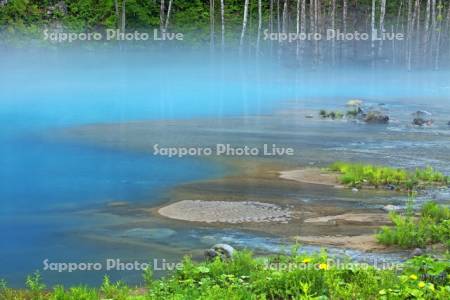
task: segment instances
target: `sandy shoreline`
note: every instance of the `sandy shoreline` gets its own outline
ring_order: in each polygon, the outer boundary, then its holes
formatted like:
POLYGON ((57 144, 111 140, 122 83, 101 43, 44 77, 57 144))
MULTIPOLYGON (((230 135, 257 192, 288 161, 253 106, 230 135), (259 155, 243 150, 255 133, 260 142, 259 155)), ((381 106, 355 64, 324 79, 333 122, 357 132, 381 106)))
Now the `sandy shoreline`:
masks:
POLYGON ((339 184, 339 178, 337 174, 331 173, 327 173, 318 168, 303 168, 305 169, 300 169, 284 171, 279 172, 279 177, 282 179, 290 180, 302 183, 321 185, 332 186, 338 188, 343 188, 343 186, 339 184))
POLYGON ((158 210, 159 214, 168 218, 186 221, 212 223, 228 223, 232 224, 243 223, 263 223, 272 222, 287 223, 291 218, 291 213, 289 209, 286 209, 274 204, 251 201, 241 201, 237 202, 219 201, 187 200, 183 200, 163 207, 158 210))

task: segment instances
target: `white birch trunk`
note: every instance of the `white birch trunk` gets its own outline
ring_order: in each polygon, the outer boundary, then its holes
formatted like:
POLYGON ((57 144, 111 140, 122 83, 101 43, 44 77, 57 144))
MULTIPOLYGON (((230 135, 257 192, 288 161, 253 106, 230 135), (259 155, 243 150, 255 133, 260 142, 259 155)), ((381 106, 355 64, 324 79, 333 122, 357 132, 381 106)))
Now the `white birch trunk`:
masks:
MULTIPOLYGON (((385 30, 384 20, 386 12, 386 0, 381 0, 380 6, 381 4, 380 13, 380 27, 379 25, 380 34, 382 34, 386 31, 385 30)), ((382 56, 383 46, 383 39, 379 42, 378 55, 378 56, 382 56)))
POLYGON ((347 1, 349 0, 343 0, 343 31, 345 35, 347 32, 347 21, 348 7, 348 3, 347 1))
POLYGON ((126 29, 126 0, 123 0, 122 5, 122 9, 121 26, 121 32, 123 32, 124 33, 126 29))
POLYGON ((225 9, 224 0, 221 0, 220 4, 221 6, 221 47, 222 51, 224 51, 225 45, 225 19, 224 21, 225 9))
MULTIPOLYGON (((335 24, 336 6, 336 0, 332 0, 332 4, 331 19, 331 25, 333 32, 336 28, 335 24)), ((335 39, 332 39, 331 54, 332 61, 332 65, 335 65, 335 58, 336 60, 335 53, 335 39)))
POLYGON ((172 5, 173 0, 170 0, 168 6, 167 15, 165 21, 165 27, 164 25, 165 30, 166 32, 169 25, 170 17, 171 13, 172 5))
MULTIPOLYGON (((375 6, 376 0, 372 0, 371 20, 371 36, 373 37, 375 34, 375 15, 376 9, 375 11, 376 5, 375 6)), ((371 38, 371 49, 372 63, 374 63, 375 59, 375 43, 373 38, 371 38)))
POLYGON ((258 0, 258 25, 257 38, 256 51, 256 55, 259 56, 260 50, 260 44, 262 25, 262 0, 258 0))
POLYGON ((210 45, 211 51, 214 51, 215 45, 215 4, 214 0, 210 0, 210 45))
POLYGON ((283 12, 282 19, 282 31, 285 33, 287 33, 288 29, 288 0, 284 0, 283 12))
POLYGON ((164 0, 160 0, 160 30, 163 31, 164 31, 164 27, 165 13, 165 5, 164 0))
POLYGON ((240 50, 240 54, 242 54, 244 42, 245 34, 246 31, 248 14, 249 0, 245 0, 244 7, 244 13, 243 18, 242 29, 240 39, 240 44, 239 48, 240 50))
POLYGON ((442 28, 442 0, 439 0, 438 9, 438 17, 439 15, 438 22, 437 36, 436 47, 436 53, 434 65, 434 69, 437 70, 439 69, 440 49, 441 34, 442 28))
MULTIPOLYGON (((297 37, 299 36, 300 32, 300 0, 297 0, 296 13, 296 31, 297 37)), ((299 41, 297 38, 296 45, 296 57, 297 61, 299 60, 300 52, 300 48, 299 41)))

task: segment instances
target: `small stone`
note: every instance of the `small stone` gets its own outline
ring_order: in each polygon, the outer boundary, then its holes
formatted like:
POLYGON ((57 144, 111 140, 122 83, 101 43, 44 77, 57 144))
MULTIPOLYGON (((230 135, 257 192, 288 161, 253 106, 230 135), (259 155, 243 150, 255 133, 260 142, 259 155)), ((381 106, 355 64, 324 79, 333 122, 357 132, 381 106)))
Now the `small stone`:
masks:
POLYGON ((356 188, 352 188, 352 192, 357 192, 360 191, 356 188))
POLYGON ((306 114, 305 118, 312 119, 313 117, 313 115, 309 115, 311 114, 307 115, 306 114))
POLYGON ((420 256, 425 254, 424 250, 420 248, 415 248, 410 254, 409 256, 412 257, 420 256))
POLYGON ((402 210, 400 206, 395 206, 397 205, 388 204, 390 205, 385 205, 382 209, 387 212, 394 212, 402 210))
POLYGON ((391 191, 398 189, 397 188, 396 186, 392 184, 389 184, 384 187, 388 190, 392 190, 391 191))

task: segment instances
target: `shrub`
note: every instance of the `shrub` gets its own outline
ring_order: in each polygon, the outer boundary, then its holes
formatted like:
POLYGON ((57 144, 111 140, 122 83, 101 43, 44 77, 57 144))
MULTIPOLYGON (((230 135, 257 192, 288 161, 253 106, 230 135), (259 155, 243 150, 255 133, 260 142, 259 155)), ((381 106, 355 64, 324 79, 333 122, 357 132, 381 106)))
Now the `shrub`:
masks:
POLYGON ((398 189, 403 189, 412 190, 420 185, 441 184, 448 184, 449 180, 448 176, 446 176, 430 167, 423 169, 416 169, 415 172, 409 172, 405 170, 381 166, 377 166, 369 164, 349 163, 338 161, 329 166, 329 170, 341 173, 340 181, 344 184, 356 187, 360 187, 364 185, 371 185, 377 188, 383 185, 396 185, 398 189))
POLYGON ((388 245, 397 245, 403 248, 425 247, 430 244, 439 243, 443 243, 450 250, 450 212, 449 208, 437 204, 433 202, 426 202, 423 206, 418 217, 414 216, 411 212, 405 215, 401 215, 396 213, 390 213, 390 217, 394 225, 393 227, 383 227, 377 236, 379 242, 388 245))

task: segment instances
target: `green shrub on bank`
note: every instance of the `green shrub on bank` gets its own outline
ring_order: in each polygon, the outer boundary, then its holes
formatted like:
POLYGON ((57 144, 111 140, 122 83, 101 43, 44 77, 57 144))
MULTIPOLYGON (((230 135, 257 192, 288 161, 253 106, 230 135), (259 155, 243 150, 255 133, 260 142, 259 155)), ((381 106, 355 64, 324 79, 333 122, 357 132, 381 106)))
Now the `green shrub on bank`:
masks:
POLYGON ((387 245, 396 245, 402 248, 414 248, 418 247, 422 248, 428 245, 438 243, 442 243, 450 250, 450 208, 431 202, 427 202, 422 208, 419 216, 409 213, 402 215, 393 212, 389 214, 394 226, 392 227, 384 226, 377 236, 380 243, 387 245))
POLYGON ((450 180, 448 176, 446 176, 440 172, 436 171, 431 167, 421 169, 417 168, 414 172, 402 169, 398 169, 389 167, 355 163, 340 162, 338 161, 329 166, 329 170, 341 173, 340 181, 344 184, 356 187, 367 185, 373 186, 377 188, 384 185, 395 185, 397 189, 403 189, 412 190, 416 187, 439 184, 449 184, 450 180))
MULTIPOLYGON (((38 294, 29 289, 20 291, 7 288, 5 284, 0 284, 0 300, 23 299, 82 300, 113 299, 117 300, 128 299, 132 300, 161 299, 417 299, 450 299, 450 263, 447 259, 442 261, 427 257, 419 257, 407 262, 399 268, 381 270, 367 265, 349 264, 345 261, 338 264, 328 258, 325 252, 314 255, 278 255, 267 258, 254 258, 250 252, 243 251, 237 253, 231 261, 216 260, 209 262, 195 263, 189 258, 184 259, 182 268, 166 278, 158 280, 148 279, 149 273, 145 274, 147 286, 139 288, 130 288, 122 283, 112 283, 106 278, 101 288, 74 287, 67 289, 59 286, 50 291, 39 290, 38 294)), ((40 277, 33 277, 33 286, 43 287, 40 277)))

